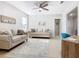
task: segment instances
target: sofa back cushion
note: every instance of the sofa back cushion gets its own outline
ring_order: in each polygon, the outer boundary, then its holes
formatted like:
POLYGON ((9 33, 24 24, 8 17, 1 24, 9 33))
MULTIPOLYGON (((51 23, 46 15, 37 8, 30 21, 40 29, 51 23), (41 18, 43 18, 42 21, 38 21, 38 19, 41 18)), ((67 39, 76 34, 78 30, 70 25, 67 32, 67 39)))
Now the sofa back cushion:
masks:
POLYGON ((0 30, 0 35, 9 35, 13 36, 11 31, 9 30, 0 30))
POLYGON ((0 35, 8 35, 10 34, 6 31, 0 31, 0 35))

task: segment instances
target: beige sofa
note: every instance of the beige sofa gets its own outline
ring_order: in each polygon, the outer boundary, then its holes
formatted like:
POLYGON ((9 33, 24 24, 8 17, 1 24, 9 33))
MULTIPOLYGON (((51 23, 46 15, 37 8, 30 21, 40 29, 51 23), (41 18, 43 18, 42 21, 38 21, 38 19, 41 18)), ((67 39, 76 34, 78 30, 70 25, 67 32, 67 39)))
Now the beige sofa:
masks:
POLYGON ((30 38, 34 37, 38 37, 47 38, 51 38, 51 34, 48 32, 30 32, 29 35, 29 37, 32 37, 30 38))
POLYGON ((15 36, 11 35, 0 35, 0 49, 10 50, 10 49, 23 42, 27 40, 27 35, 13 35, 15 36))

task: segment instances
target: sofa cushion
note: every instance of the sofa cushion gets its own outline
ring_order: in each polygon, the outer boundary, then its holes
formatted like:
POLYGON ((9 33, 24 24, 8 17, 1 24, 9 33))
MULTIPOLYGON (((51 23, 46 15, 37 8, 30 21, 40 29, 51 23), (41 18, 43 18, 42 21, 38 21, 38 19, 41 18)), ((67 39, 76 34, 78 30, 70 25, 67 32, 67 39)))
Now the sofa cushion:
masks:
POLYGON ((25 35, 17 35, 12 37, 12 42, 15 42, 19 40, 26 39, 28 37, 25 35))

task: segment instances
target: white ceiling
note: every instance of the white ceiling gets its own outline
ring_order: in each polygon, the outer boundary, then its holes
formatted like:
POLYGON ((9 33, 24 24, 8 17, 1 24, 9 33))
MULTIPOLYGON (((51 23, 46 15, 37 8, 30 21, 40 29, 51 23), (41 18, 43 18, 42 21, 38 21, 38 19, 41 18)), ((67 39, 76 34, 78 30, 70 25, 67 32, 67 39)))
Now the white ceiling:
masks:
POLYGON ((42 10, 42 12, 39 12, 39 9, 37 9, 33 10, 34 7, 37 7, 33 4, 37 1, 7 1, 8 3, 13 5, 17 8, 30 15, 44 14, 62 14, 64 10, 64 7, 68 7, 69 4, 73 2, 66 1, 65 0, 63 4, 60 4, 59 1, 48 1, 48 7, 46 7, 50 10, 48 11, 42 10))

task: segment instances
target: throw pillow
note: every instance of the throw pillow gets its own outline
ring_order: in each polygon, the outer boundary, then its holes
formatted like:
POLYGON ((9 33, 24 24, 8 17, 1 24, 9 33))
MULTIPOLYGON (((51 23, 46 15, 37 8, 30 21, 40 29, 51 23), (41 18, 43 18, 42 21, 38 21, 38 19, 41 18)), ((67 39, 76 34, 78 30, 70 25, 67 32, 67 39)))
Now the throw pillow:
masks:
POLYGON ((11 28, 12 35, 15 36, 16 34, 14 30, 12 29, 11 28))
POLYGON ((24 33, 24 31, 22 30, 17 30, 17 35, 23 35, 24 33))
POLYGON ((35 29, 31 29, 31 32, 35 32, 35 29))
POLYGON ((61 33, 62 38, 64 39, 69 37, 72 36, 66 33, 61 33))

